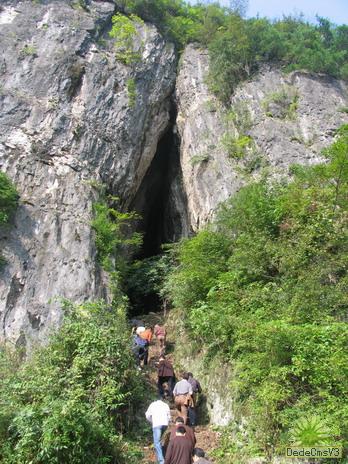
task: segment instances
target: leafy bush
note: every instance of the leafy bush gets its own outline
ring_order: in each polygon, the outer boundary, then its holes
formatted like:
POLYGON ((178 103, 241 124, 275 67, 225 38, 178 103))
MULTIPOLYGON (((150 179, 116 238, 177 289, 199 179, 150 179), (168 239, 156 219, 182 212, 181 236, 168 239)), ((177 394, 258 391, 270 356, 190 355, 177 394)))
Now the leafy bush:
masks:
POLYGON ((141 234, 132 231, 131 225, 138 217, 135 212, 125 213, 119 211, 111 206, 117 202, 117 197, 108 196, 104 197, 102 195, 101 202, 93 204, 94 216, 95 216, 91 224, 95 232, 95 241, 98 254, 98 258, 104 269, 110 272, 123 269, 125 254, 129 247, 137 247, 142 243, 142 238, 141 234))
POLYGON ((0 171, 0 224, 7 224, 11 216, 15 211, 18 203, 18 194, 13 184, 8 177, 4 173, 0 171))
POLYGON ((142 44, 138 35, 136 24, 143 24, 142 20, 137 15, 132 15, 128 18, 127 16, 118 13, 112 17, 112 21, 113 25, 111 30, 109 33, 110 37, 115 39, 116 58, 126 65, 131 65, 137 62, 141 59, 142 48, 142 44), (136 39, 138 39, 138 45, 136 39))
POLYGON ((131 431, 130 427, 137 427, 136 414, 144 394, 144 385, 135 368, 129 340, 124 304, 120 301, 116 309, 111 309, 101 302, 88 303, 78 306, 64 302, 65 318, 61 330, 52 336, 48 346, 37 350, 31 359, 20 364, 16 362, 12 368, 13 358, 2 349, 0 355, 0 365, 7 368, 2 372, 0 380, 0 460, 5 464, 31 462, 35 464, 64 463, 126 463, 133 462, 126 450, 130 447, 123 436, 131 431))
POLYGON ((338 132, 337 140, 324 152, 329 162, 311 167, 293 167, 294 180, 290 184, 261 182, 247 186, 221 208, 216 222, 212 227, 199 233, 193 239, 185 241, 179 247, 177 268, 168 276, 166 287, 174 303, 186 316, 184 323, 192 339, 207 350, 207 356, 213 356, 218 352, 235 372, 231 394, 235 398, 236 414, 247 418, 247 439, 269 457, 291 440, 291 430, 295 422, 302 417, 318 416, 328 427, 327 432, 336 443, 348 444, 348 410, 345 398, 348 393, 348 359, 346 349, 348 338, 348 325, 346 319, 348 300, 347 246, 348 184, 348 130, 344 125, 338 132))

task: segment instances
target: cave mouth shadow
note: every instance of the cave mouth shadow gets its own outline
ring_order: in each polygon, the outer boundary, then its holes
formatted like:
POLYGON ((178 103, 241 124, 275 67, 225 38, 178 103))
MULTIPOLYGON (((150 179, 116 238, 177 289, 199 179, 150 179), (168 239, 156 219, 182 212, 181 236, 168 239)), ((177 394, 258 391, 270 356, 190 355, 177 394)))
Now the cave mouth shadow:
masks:
MULTIPOLYGON (((133 259, 135 261, 141 261, 161 256, 163 252, 162 248, 163 244, 176 242, 183 237, 189 235, 188 228, 187 200, 183 186, 180 159, 180 141, 176 131, 175 121, 176 117, 176 109, 173 102, 170 117, 170 121, 166 131, 158 142, 156 152, 139 188, 130 204, 130 210, 135 211, 139 216, 136 229, 143 234, 143 245, 133 259)), ((155 291, 147 291, 143 294, 135 293, 130 288, 127 292, 131 305, 131 316, 161 311, 163 307, 161 299, 155 291)))

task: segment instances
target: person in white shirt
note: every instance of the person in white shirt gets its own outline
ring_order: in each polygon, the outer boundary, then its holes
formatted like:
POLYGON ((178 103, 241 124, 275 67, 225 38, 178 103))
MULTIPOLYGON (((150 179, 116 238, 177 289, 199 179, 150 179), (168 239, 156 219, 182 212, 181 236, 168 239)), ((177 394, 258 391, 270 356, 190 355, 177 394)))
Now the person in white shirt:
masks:
POLYGON ((150 404, 145 414, 147 420, 152 424, 154 445, 157 457, 158 464, 164 464, 164 459, 163 452, 161 444, 161 438, 163 433, 167 428, 171 418, 170 410, 168 404, 159 399, 150 404))

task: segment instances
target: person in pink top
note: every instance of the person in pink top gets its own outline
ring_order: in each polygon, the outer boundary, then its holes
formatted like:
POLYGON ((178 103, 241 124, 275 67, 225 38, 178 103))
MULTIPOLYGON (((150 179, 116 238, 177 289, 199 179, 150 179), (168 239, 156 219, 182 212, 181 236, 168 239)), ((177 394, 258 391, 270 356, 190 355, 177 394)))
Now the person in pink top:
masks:
POLYGON ((160 325, 156 324, 154 328, 154 334, 159 342, 160 350, 161 350, 161 354, 163 354, 165 350, 166 332, 165 327, 160 325))

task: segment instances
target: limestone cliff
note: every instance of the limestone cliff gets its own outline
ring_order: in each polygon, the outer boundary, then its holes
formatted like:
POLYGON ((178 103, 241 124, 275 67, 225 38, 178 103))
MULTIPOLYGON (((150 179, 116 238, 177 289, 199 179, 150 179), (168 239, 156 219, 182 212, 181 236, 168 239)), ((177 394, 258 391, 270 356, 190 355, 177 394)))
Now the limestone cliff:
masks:
POLYGON ((82 9, 78 1, 68 0, 23 1, 7 0, 0 6, 0 106, 0 166, 15 182, 21 197, 13 228, 0 230, 0 246, 8 264, 0 271, 0 338, 24 345, 46 339, 49 328, 59 326, 61 311, 53 299, 58 296, 77 301, 102 297, 108 298, 107 280, 97 262, 93 231, 91 230, 92 206, 98 195, 97 184, 106 184, 111 194, 119 196, 122 209, 137 208, 142 214, 148 256, 157 251, 164 240, 177 239, 199 229, 212 218, 220 202, 232 195, 245 183, 268 170, 269 175, 288 174, 291 163, 317 163, 322 148, 331 142, 335 129, 347 120, 348 93, 346 84, 330 78, 299 72, 286 75, 273 68, 265 68, 248 82, 242 84, 231 100, 231 107, 225 110, 209 92, 206 83, 209 59, 207 52, 193 45, 188 46, 181 57, 176 87, 176 58, 173 46, 167 43, 151 24, 136 23, 136 38, 141 58, 130 67, 116 59, 114 41, 109 36, 112 15, 118 10, 113 1, 90 1, 88 9, 82 9), (153 226, 159 214, 161 224, 153 226))
POLYGON ((91 225, 92 203, 96 198, 95 183, 106 183, 113 194, 120 196, 124 206, 134 196, 154 156, 158 140, 166 129, 169 121, 169 98, 173 91, 176 60, 172 45, 167 45, 152 25, 137 24, 137 40, 141 42, 142 57, 132 68, 116 61, 113 41, 108 35, 116 5, 106 2, 92 2, 88 12, 72 2, 55 0, 40 3, 29 0, 4 2, 0 12, 1 83, 0 98, 0 168, 13 179, 22 198, 12 230, 1 230, 0 244, 8 265, 1 271, 0 292, 1 337, 24 345, 46 338, 48 328, 58 326, 61 316, 59 305, 50 299, 58 296, 80 301, 107 295, 107 287, 97 260, 91 225), (136 84, 130 96, 129 82, 136 84))
POLYGON ((208 52, 190 44, 186 49, 182 57, 176 88, 178 111, 177 123, 181 140, 181 162, 184 186, 188 200, 188 210, 191 226, 195 231, 211 219, 219 203, 235 193, 244 183, 257 176, 267 168, 269 175, 288 175, 290 166, 295 163, 306 164, 315 163, 323 159, 320 151, 332 141, 335 131, 340 125, 347 121, 348 89, 346 84, 323 75, 313 75, 303 72, 284 73, 271 67, 265 68, 248 82, 241 84, 231 100, 230 109, 223 109, 219 103, 209 92, 206 83, 209 63, 208 52))

